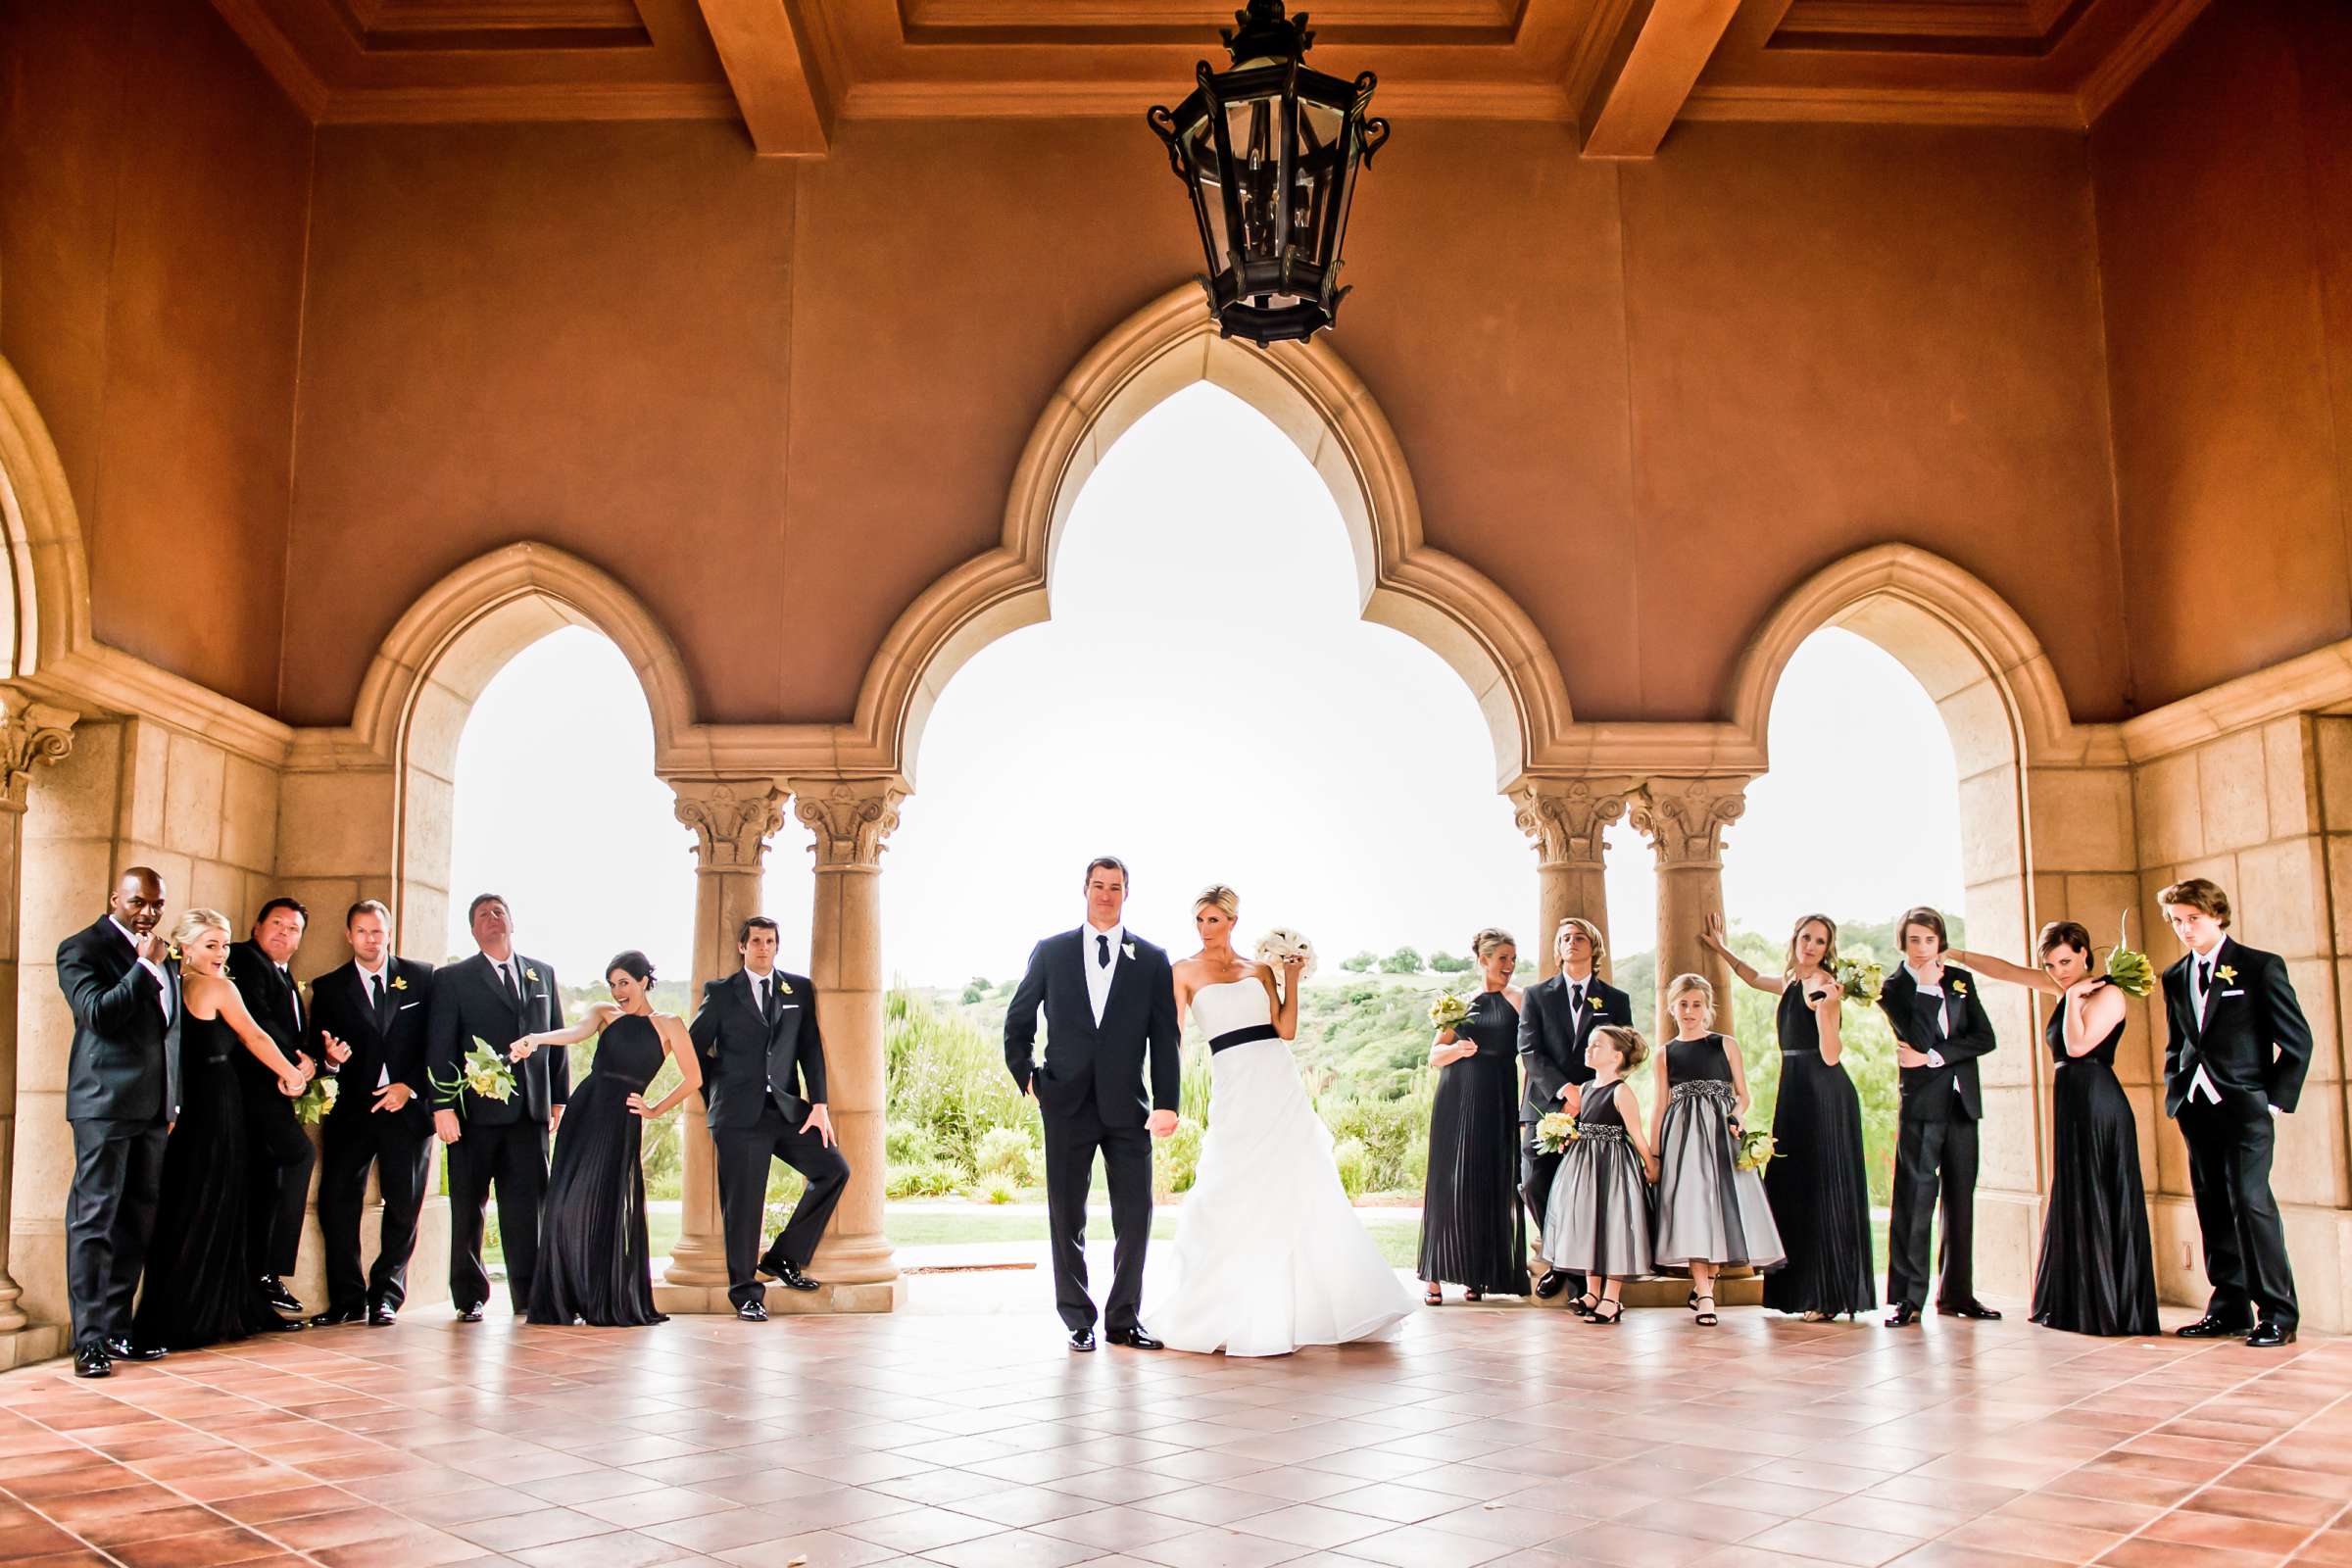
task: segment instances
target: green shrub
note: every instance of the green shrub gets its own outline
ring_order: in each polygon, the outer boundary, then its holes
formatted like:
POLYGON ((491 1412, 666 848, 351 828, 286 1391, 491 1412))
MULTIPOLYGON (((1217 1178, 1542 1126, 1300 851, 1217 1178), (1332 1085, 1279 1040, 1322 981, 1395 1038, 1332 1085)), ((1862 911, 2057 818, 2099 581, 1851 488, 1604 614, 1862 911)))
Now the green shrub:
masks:
POLYGON ((1369 1153, 1360 1139, 1351 1137, 1336 1143, 1332 1153, 1343 1185, 1351 1200, 1359 1198, 1368 1188, 1372 1168, 1369 1153))
POLYGON ((971 1189, 973 1198, 994 1205, 1005 1204, 1018 1200, 1021 1196, 1021 1188, 1006 1176, 991 1175, 971 1189))
POLYGON ((1019 1183, 1030 1182, 1037 1150, 1027 1128, 992 1127, 981 1136, 974 1156, 975 1171, 983 1178, 1001 1175, 1019 1183))
POLYGON ((886 1111, 891 1122, 928 1134, 934 1157, 976 1173, 979 1142, 992 1128, 1021 1129, 1025 1138, 1037 1114, 1005 1069, 1001 1041, 964 1017, 947 1014, 896 988, 885 998, 886 1111))
POLYGON ((908 1163, 893 1163, 888 1172, 885 1195, 890 1199, 939 1197, 956 1193, 966 1180, 965 1173, 953 1164, 937 1160, 908 1163))
POLYGON ((1154 1141, 1153 1187, 1155 1200, 1164 1201, 1175 1195, 1190 1191, 1197 1180, 1198 1167, 1205 1131, 1202 1121, 1189 1116, 1180 1116, 1177 1128, 1167 1139, 1154 1141))
POLYGON ((886 1124, 886 1158, 894 1166, 902 1164, 919 1164, 937 1161, 940 1156, 938 1140, 929 1128, 908 1122, 891 1121, 886 1124))

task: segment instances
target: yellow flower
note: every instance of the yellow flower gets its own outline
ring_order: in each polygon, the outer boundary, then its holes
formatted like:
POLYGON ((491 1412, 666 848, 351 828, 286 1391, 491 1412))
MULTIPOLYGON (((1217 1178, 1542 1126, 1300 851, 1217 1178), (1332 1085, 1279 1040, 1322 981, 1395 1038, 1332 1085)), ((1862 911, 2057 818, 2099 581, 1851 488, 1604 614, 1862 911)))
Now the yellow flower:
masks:
POLYGON ((397 991, 404 991, 410 988, 404 976, 395 976, 391 982, 390 989, 397 991))
POLYGON ((786 980, 779 975, 775 982, 778 993, 784 995, 794 995, 793 989, 786 980))
POLYGON ((535 968, 526 967, 524 971, 525 977, 528 981, 535 984, 539 982, 540 978, 535 968))
POLYGON ((2236 978, 2236 972, 2232 966, 2223 965, 2216 970, 2217 976, 2226 983, 2234 983, 2236 978))
POLYGON ((1965 982, 1955 980, 1952 987, 1955 994, 1963 996, 1968 995, 1968 988, 1965 982))

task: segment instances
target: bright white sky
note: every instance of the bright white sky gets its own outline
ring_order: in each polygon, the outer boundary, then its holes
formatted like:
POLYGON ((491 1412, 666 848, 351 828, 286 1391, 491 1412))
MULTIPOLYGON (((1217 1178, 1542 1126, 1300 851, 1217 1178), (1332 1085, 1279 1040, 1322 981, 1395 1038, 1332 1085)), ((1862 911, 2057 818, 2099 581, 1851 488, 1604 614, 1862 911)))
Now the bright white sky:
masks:
MULTIPOLYGON (((916 763, 918 788, 884 858, 886 941, 892 973, 919 985, 1015 973, 1035 939, 1078 922, 1082 866, 1096 853, 1119 854, 1135 872, 1130 925, 1182 955, 1190 951, 1190 898, 1211 880, 1240 890, 1246 938, 1280 923, 1308 933, 1331 964, 1361 948, 1463 952, 1474 929, 1494 922, 1537 941, 1535 854, 1495 791, 1491 745, 1467 688, 1437 656, 1401 634, 1360 621, 1346 529, 1318 476, 1273 425, 1223 391, 1200 384, 1166 401, 1116 445, 1086 485, 1054 564, 1052 620, 1000 639, 958 672, 932 714, 916 763)), ((450 952, 470 952, 464 907, 472 891, 501 890, 514 905, 520 947, 581 983, 620 948, 643 947, 670 978, 688 979, 694 861, 667 790, 653 778, 651 721, 619 651, 592 633, 568 628, 524 651, 486 689, 460 744, 450 952), (609 744, 551 787, 543 762, 592 733, 609 744)), ((1727 839, 1726 901, 1735 920, 1776 933, 1803 909, 1881 919, 1917 901, 1957 904, 1961 885, 1952 751, 1934 708, 1900 665, 1862 638, 1826 630, 1799 650, 1774 707, 1771 772, 1727 839), (1831 721, 1786 722, 1788 693, 1830 694, 1831 721)), ((1620 954, 1653 946, 1654 901, 1646 847, 1622 824, 1610 837, 1609 924, 1620 954)), ((807 833, 789 820, 771 850, 768 900, 790 967, 806 964, 810 889, 807 833)))

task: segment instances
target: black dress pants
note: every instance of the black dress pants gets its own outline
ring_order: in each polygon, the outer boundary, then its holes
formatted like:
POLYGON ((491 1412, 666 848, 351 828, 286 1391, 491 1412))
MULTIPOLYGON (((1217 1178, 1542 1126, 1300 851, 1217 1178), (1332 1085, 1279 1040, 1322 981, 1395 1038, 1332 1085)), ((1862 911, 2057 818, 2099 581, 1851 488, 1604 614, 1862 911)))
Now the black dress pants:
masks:
POLYGON ((318 1160, 318 1151, 294 1112, 292 1100, 281 1092, 274 1076, 239 1072, 244 1101, 249 1167, 248 1255, 259 1272, 285 1277, 295 1272, 311 1179, 318 1160))
POLYGON ((485 1303, 490 1284, 481 1256, 486 1203, 495 1187, 511 1302, 517 1317, 527 1313, 538 1248, 541 1206, 548 1184, 549 1130, 544 1122, 521 1120, 504 1124, 465 1125, 459 1142, 448 1146, 448 1181, 452 1221, 450 1287, 453 1304, 463 1312, 485 1303))
POLYGON ((1091 1094, 1071 1108, 1046 1107, 1043 1115, 1050 1233, 1057 1310, 1071 1332, 1094 1328, 1098 1315, 1089 1292, 1084 1249, 1087 1199, 1098 1150, 1104 1161, 1115 1243, 1112 1286, 1102 1312, 1102 1327, 1115 1336, 1137 1326, 1145 1263, 1152 1215, 1152 1160, 1151 1136, 1146 1126, 1108 1127, 1102 1121, 1091 1094))
POLYGON ((77 1119, 71 1122, 75 1152, 75 1167, 66 1212, 68 1290, 74 1348, 79 1348, 112 1337, 130 1337, 133 1302, 157 1210, 167 1131, 161 1116, 147 1123, 111 1119, 77 1119))
POLYGON ((783 1264, 806 1269, 851 1176, 850 1166, 840 1152, 813 1131, 794 1127, 771 1101, 757 1122, 749 1128, 713 1130, 713 1137, 730 1301, 737 1306, 764 1301, 765 1286, 755 1277, 760 1267, 778 1274, 783 1264), (805 1177, 806 1186, 790 1219, 763 1253, 760 1249, 769 1165, 778 1158, 805 1177))
POLYGON ((323 1123, 323 1152, 317 1209, 324 1241, 328 1311, 339 1313, 380 1304, 398 1308, 405 1299, 406 1271, 415 1249, 419 1218, 431 1167, 432 1136, 416 1131, 403 1115, 356 1106, 330 1114, 323 1123), (361 1230, 368 1174, 371 1164, 377 1171, 383 1205, 377 1253, 371 1270, 362 1271, 361 1230))
POLYGON ((1932 1268, 1934 1221, 1939 1199, 1942 1212, 1942 1271, 1936 1305, 1955 1308, 1973 1303, 1973 1200, 1979 1166, 1979 1129, 1975 1119, 1955 1114, 1951 1117, 1903 1119, 1899 1124, 1891 1205, 1887 1292, 1890 1302, 1925 1308, 1932 1268))
POLYGON ((2217 1106, 2194 1098, 2184 1102, 2177 1118, 2187 1149, 2192 1196, 2200 1226, 2205 1269, 2212 1291, 2207 1314, 2229 1324, 2249 1326, 2252 1313, 2290 1330, 2298 1325, 2299 1313, 2279 1212, 2270 1185, 2276 1128, 2266 1105, 2251 1097, 2232 1096, 2217 1106))

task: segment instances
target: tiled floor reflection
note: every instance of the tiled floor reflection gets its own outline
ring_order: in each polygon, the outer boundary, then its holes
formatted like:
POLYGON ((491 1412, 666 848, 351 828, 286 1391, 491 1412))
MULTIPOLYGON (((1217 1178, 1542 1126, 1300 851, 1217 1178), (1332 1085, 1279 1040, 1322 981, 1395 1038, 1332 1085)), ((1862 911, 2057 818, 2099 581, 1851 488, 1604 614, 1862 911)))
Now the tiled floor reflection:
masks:
POLYGON ((76 1384, 60 1362, 0 1378, 0 1560, 13 1564, 528 1564, 579 1568, 689 1563, 822 1568, 923 1562, 955 1568, 1300 1568, 1620 1565, 1628 1567, 2020 1568, 2093 1561, 2128 1568, 2249 1568, 2284 1562, 2352 1566, 2352 1341, 2309 1341, 2284 1354, 2166 1340, 2096 1342, 2005 1323, 1932 1319, 1923 1332, 1798 1322, 1735 1310, 1711 1333, 1674 1309, 1640 1312, 1612 1331, 1520 1304, 1450 1305, 1415 1318, 1401 1344, 1251 1363, 1112 1350, 1072 1357, 1047 1315, 677 1321, 619 1332, 458 1324, 422 1308, 392 1329, 339 1328, 121 1370, 107 1383, 76 1384))

